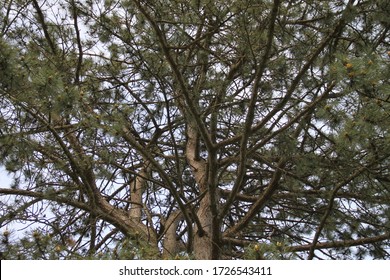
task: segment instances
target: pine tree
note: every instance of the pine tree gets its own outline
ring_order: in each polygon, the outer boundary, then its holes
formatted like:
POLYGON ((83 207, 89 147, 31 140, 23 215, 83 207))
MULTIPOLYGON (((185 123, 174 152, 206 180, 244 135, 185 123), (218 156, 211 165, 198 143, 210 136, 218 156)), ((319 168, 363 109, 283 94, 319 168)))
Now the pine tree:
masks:
POLYGON ((389 218, 390 166, 389 21, 390 4, 386 0, 314 1, 309 0, 217 1, 23 1, 0 0, 0 163, 14 180, 11 186, 0 186, 2 242, 3 258, 54 259, 150 259, 165 258, 214 259, 273 259, 277 258, 316 259, 389 259, 390 222, 389 218), (15 225, 24 224, 22 233, 14 232, 15 225))

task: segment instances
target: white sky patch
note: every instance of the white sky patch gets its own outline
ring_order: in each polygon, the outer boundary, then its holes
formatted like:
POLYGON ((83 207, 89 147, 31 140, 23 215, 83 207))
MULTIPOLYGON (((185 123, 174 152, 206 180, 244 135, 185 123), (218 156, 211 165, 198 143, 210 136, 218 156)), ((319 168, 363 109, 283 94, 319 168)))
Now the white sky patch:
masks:
POLYGON ((9 174, 8 173, 3 166, 0 166, 0 188, 6 188, 10 187, 11 184, 13 180, 11 175, 9 174))

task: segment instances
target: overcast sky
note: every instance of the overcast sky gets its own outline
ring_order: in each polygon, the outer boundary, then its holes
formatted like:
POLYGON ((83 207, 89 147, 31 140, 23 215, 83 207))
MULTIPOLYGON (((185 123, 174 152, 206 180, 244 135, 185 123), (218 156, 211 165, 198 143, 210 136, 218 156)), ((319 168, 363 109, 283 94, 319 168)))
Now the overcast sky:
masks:
POLYGON ((11 176, 8 175, 3 166, 0 165, 0 188, 5 188, 10 186, 12 180, 11 176))

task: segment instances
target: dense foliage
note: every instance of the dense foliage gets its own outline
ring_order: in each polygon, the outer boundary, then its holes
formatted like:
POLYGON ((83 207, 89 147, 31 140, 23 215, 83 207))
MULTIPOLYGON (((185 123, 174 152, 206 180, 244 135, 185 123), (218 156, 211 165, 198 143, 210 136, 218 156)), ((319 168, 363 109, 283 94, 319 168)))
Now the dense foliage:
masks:
POLYGON ((76 1, 0 0, 0 163, 13 178, 12 186, 0 186, 0 223, 3 233, 1 248, 3 258, 54 259, 104 258, 147 259, 165 258, 232 259, 264 258, 337 259, 390 258, 390 126, 389 47, 390 3, 386 0, 315 1, 310 0, 214 1, 132 1, 96 0, 76 1))

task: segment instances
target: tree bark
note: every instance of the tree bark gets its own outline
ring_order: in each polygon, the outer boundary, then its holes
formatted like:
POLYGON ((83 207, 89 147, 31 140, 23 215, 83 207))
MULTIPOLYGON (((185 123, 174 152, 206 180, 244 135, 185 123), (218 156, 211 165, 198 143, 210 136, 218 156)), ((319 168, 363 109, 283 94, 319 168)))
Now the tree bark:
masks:
POLYGON ((196 182, 199 187, 200 194, 204 194, 204 195, 200 202, 199 208, 197 212, 197 216, 199 223, 194 228, 193 244, 194 248, 193 252, 196 259, 214 259, 218 258, 219 250, 218 244, 213 243, 213 233, 215 219, 213 219, 211 208, 211 203, 212 203, 208 187, 208 165, 206 161, 199 156, 199 134, 195 124, 190 123, 187 128, 187 137, 188 135, 186 150, 186 154, 187 160, 192 169, 196 182))
POLYGON ((181 252, 184 246, 178 238, 177 233, 177 229, 181 220, 185 219, 181 211, 177 210, 170 215, 166 220, 162 221, 162 225, 164 228, 163 251, 162 255, 163 259, 169 259, 177 256, 178 253, 181 252))

